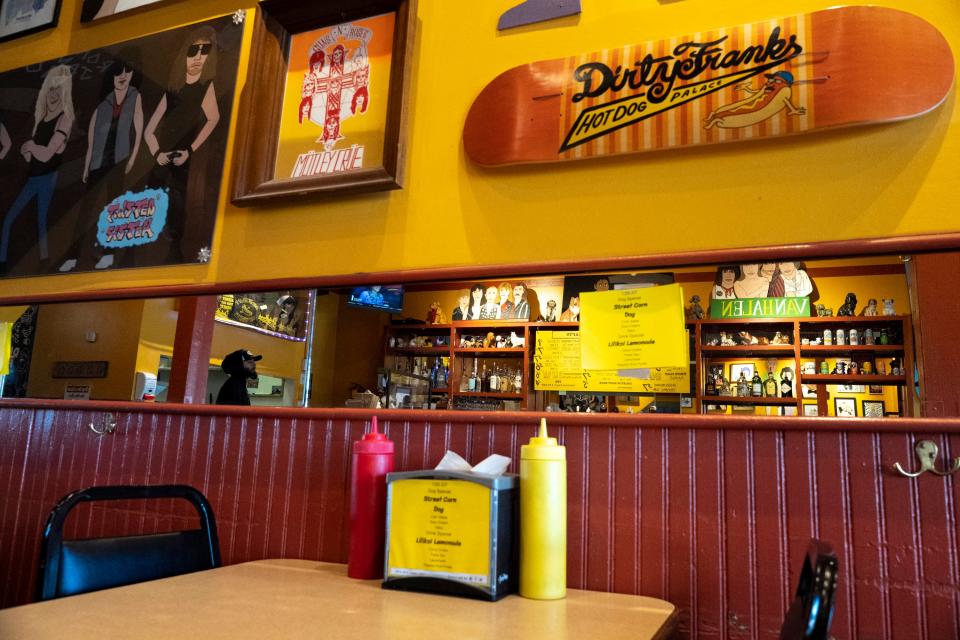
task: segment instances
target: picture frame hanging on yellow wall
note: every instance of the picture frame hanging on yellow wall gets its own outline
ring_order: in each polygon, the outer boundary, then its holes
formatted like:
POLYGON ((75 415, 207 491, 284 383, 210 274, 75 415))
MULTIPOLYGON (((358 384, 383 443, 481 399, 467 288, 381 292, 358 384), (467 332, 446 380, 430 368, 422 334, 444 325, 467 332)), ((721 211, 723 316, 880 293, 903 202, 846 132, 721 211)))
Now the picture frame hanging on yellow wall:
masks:
POLYGON ((86 23, 120 14, 164 1, 165 0, 82 0, 80 19, 81 23, 86 23))
POLYGON ((416 12, 415 0, 372 0, 360 4, 343 0, 322 0, 306 3, 299 0, 268 0, 259 4, 254 21, 247 85, 241 103, 234 162, 233 203, 240 205, 258 204, 268 200, 302 198, 331 193, 366 192, 401 188, 403 177, 406 109, 416 12))
POLYGON ((0 42, 15 39, 57 26, 62 0, 0 0, 0 42))

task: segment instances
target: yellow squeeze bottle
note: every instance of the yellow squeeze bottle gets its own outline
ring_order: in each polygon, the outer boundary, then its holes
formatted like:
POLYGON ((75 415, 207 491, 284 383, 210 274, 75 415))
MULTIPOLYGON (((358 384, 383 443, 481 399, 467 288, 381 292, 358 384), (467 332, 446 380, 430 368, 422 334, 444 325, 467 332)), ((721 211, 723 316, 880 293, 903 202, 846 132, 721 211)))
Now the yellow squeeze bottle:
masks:
POLYGON ((558 445, 556 438, 547 437, 546 419, 541 419, 539 434, 521 447, 520 478, 520 595, 528 598, 548 600, 564 598, 566 590, 566 542, 567 524, 565 447, 558 445))

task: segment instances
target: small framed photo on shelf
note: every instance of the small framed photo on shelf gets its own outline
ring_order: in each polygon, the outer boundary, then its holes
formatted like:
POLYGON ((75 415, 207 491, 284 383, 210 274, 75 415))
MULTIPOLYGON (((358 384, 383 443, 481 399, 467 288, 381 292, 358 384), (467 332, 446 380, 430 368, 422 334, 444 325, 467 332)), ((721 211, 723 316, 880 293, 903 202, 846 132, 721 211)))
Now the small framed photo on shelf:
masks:
POLYGON ((842 393, 846 393, 861 394, 865 392, 865 389, 863 385, 853 384, 839 384, 838 387, 838 391, 842 393))
POLYGON ((57 26, 62 0, 0 0, 0 42, 18 38, 57 26))
POLYGON ((681 396, 680 401, 680 408, 693 408, 693 396, 681 396))
POLYGON ((803 415, 807 417, 817 417, 819 414, 818 406, 815 404, 803 404, 803 415))
POLYGON ((402 186, 408 98, 412 68, 412 36, 416 23, 416 0, 370 0, 361 3, 344 0, 267 0, 260 3, 255 14, 247 84, 237 126, 232 203, 242 205, 257 204, 274 199, 297 199, 331 193, 365 192, 395 189, 402 186))
POLYGON ((862 400, 861 403, 863 417, 874 418, 881 418, 885 416, 885 404, 883 401, 873 400, 862 400))
POLYGON ((801 392, 803 398, 809 398, 813 399, 817 398, 817 386, 813 385, 801 384, 802 388, 801 392))
POLYGON ((739 379, 741 372, 742 372, 747 380, 752 380, 755 370, 755 365, 751 362, 742 362, 740 363, 731 363, 729 366, 729 380, 735 382, 739 379))
POLYGON ((870 394, 877 395, 882 395, 884 391, 882 385, 869 385, 868 389, 870 394))
POLYGON ((845 398, 835 397, 834 401, 835 417, 857 417, 856 406, 856 398, 845 398))

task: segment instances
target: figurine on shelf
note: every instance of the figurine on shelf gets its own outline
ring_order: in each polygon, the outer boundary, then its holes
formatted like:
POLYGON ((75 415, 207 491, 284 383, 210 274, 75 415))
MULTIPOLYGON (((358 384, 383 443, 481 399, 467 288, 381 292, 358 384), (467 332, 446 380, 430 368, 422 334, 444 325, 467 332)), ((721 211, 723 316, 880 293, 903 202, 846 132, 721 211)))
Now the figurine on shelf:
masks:
POLYGON ((847 362, 843 361, 837 361, 835 365, 833 370, 831 371, 831 375, 847 375, 847 362))
POLYGON ((705 346, 717 346, 721 343, 718 337, 713 337, 711 338, 710 338, 706 341, 705 346))
POLYGON ((861 316, 878 316, 877 305, 877 300, 871 297, 864 308, 860 313, 861 316))
POLYGON ((700 303, 700 295, 693 295, 690 300, 690 305, 685 308, 685 313, 687 321, 694 320, 704 319, 704 311, 700 303))
POLYGON ((784 367, 780 373, 780 397, 787 398, 793 398, 793 375, 792 368, 788 367, 784 367))
POLYGON ((734 339, 732 335, 722 331, 720 333, 720 346, 736 346, 737 344, 734 339))
POLYGON ((556 301, 551 299, 546 302, 546 313, 541 313, 538 318, 538 321, 543 322, 557 322, 557 318, 556 309, 557 304, 556 301))
POLYGON ((490 348, 494 346, 495 336, 494 332, 488 332, 483 340, 482 347, 485 348, 490 348))
POLYGON ((428 324, 444 324, 446 321, 445 316, 438 300, 431 303, 430 308, 427 314, 426 320, 428 324))
POLYGON ((524 347, 525 342, 525 338, 518 336, 515 331, 511 331, 509 341, 510 345, 514 348, 520 348, 524 347))
POLYGON ((772 340, 771 343, 775 345, 790 345, 790 338, 786 335, 780 331, 776 331, 772 340))
POLYGON ((889 299, 886 298, 882 299, 883 303, 883 307, 882 316, 895 316, 896 312, 894 308, 894 299, 889 299))
POLYGON ((852 316, 856 315, 857 296, 851 292, 846 295, 844 304, 838 309, 837 316, 852 316))
POLYGON ((849 369, 848 373, 851 375, 857 375, 858 373, 859 367, 858 362, 854 361, 849 364, 849 369))
POLYGON ((505 337, 501 335, 497 335, 495 341, 495 347, 499 349, 507 347, 507 341, 505 337))
POLYGON ((825 305, 821 303, 817 303, 815 306, 818 317, 829 317, 833 315, 833 309, 825 307, 825 305))
POLYGON ((739 331, 739 345, 755 345, 760 343, 757 337, 753 336, 747 331, 739 331))

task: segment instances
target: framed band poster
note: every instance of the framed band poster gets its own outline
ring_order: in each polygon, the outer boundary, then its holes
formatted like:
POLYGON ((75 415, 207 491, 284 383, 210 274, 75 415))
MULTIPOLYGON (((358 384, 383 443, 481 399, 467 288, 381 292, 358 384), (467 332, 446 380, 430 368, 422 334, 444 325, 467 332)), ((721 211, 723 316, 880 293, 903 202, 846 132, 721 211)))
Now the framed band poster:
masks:
POLYGON ((134 9, 154 4, 164 0, 83 0, 81 11, 81 22, 89 22, 109 17, 134 9))
POLYGON ((374 0, 357 5, 345 0, 324 0, 306 5, 299 0, 270 0, 260 3, 254 29, 248 85, 240 111, 236 150, 233 203, 250 204, 266 199, 291 197, 320 192, 357 192, 399 188, 402 183, 405 101, 415 11, 414 0, 374 0))
POLYGON ((244 26, 229 15, 0 73, 0 277, 30 276, 135 267, 204 263, 209 260, 244 26))

